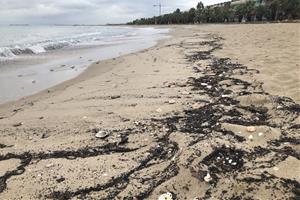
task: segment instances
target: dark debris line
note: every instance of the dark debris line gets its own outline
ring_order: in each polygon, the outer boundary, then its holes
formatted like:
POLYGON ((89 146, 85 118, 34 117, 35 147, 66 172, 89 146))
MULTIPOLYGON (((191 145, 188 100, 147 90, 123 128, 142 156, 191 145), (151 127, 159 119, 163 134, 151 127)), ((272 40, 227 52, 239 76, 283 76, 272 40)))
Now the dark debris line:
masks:
MULTIPOLYGON (((157 144, 158 143, 157 147, 151 149, 147 152, 148 156, 141 161, 140 161, 139 165, 129 171, 124 173, 117 177, 113 178, 105 184, 101 185, 99 184, 93 187, 86 188, 75 191, 56 191, 47 196, 47 198, 57 199, 62 200, 70 199, 76 196, 82 199, 86 199, 86 196, 92 192, 97 192, 102 191, 106 189, 113 188, 113 192, 108 193, 106 197, 102 198, 103 200, 110 199, 115 199, 130 183, 130 177, 131 175, 149 167, 149 162, 155 162, 155 165, 166 161, 170 161, 168 167, 163 170, 158 178, 153 177, 151 181, 150 187, 135 196, 135 198, 140 199, 144 199, 149 196, 154 189, 167 180, 177 175, 179 170, 179 169, 175 162, 171 160, 178 151, 178 147, 176 143, 169 141, 169 132, 161 138, 158 138, 157 144)), ((126 197, 125 200, 132 200, 134 197, 126 197)))
MULTIPOLYGON (((232 63, 229 58, 218 58, 212 55, 213 51, 222 47, 216 43, 222 40, 218 39, 213 41, 201 43, 203 45, 209 45, 212 50, 195 52, 193 55, 186 56, 188 61, 195 63, 199 60, 211 60, 212 62, 207 69, 193 67, 197 74, 203 72, 201 76, 190 78, 190 84, 195 92, 201 95, 208 95, 212 101, 197 109, 190 109, 186 111, 184 117, 178 119, 176 116, 173 120, 169 117, 169 121, 172 121, 178 125, 181 132, 190 134, 193 133, 193 138, 196 132, 199 136, 191 145, 193 145, 199 141, 214 137, 214 133, 218 132, 224 135, 230 135, 237 143, 245 141, 245 138, 237 135, 231 131, 221 129, 220 123, 227 123, 246 126, 265 126, 278 128, 284 133, 286 129, 283 125, 287 126, 289 130, 299 131, 300 125, 292 122, 300 115, 300 105, 295 103, 291 98, 274 96, 269 94, 263 90, 262 84, 248 82, 237 78, 233 78, 232 75, 252 75, 260 72, 236 63, 232 63), (272 121, 272 116, 269 115, 269 109, 262 106, 258 107, 254 106, 243 106, 235 97, 239 96, 258 94, 273 100, 273 110, 276 110, 276 117, 279 117, 284 123, 277 123, 272 121), (240 86, 239 89, 232 90, 233 86, 240 86), (226 84, 221 82, 226 80, 226 84)), ((206 193, 204 197, 197 199, 210 199, 212 195, 213 191, 217 191, 219 177, 225 174, 231 174, 234 178, 238 173, 245 172, 244 163, 253 161, 257 158, 273 152, 277 156, 268 163, 271 168, 273 160, 283 160, 290 156, 300 159, 300 153, 290 147, 277 148, 286 142, 293 144, 299 144, 299 138, 282 134, 281 140, 274 140, 269 142, 268 148, 256 148, 250 153, 243 150, 225 146, 215 147, 214 151, 202 160, 202 164, 208 166, 209 171, 214 180, 210 182, 214 187, 209 189, 206 193)), ((300 184, 296 181, 279 178, 264 172, 259 179, 252 180, 247 178, 238 181, 246 183, 249 187, 248 192, 256 190, 250 185, 254 182, 257 188, 266 182, 271 188, 276 184, 281 186, 284 193, 288 193, 296 199, 300 199, 300 184)), ((243 193, 237 196, 232 194, 225 195, 228 191, 223 192, 219 199, 247 199, 245 193, 243 193)), ((195 176, 203 181, 206 172, 200 170, 195 176)), ((192 168, 191 173, 195 174, 192 168)))
MULTIPOLYGON (((208 95, 211 100, 199 108, 185 110, 184 113, 161 119, 152 119, 129 130, 126 134, 145 134, 153 130, 165 130, 160 137, 156 138, 157 147, 150 149, 147 155, 136 167, 113 178, 105 184, 99 184, 92 187, 80 189, 73 191, 53 191, 45 197, 50 198, 64 200, 73 198, 86 199, 90 193, 102 191, 112 188, 103 199, 114 199, 130 185, 133 174, 141 171, 153 165, 158 165, 162 163, 168 163, 168 167, 164 169, 156 176, 147 181, 148 187, 133 196, 129 196, 124 199, 128 200, 148 198, 153 190, 179 173, 179 167, 173 157, 178 154, 178 144, 169 139, 170 134, 176 131, 191 135, 194 139, 190 146, 207 139, 212 139, 217 136, 225 140, 229 139, 235 143, 240 143, 247 140, 243 137, 235 134, 234 132, 222 129, 221 123, 227 123, 246 126, 258 126, 262 125, 270 127, 279 128, 284 133, 288 130, 296 131, 300 129, 300 125, 291 123, 300 115, 300 106, 291 99, 286 97, 273 96, 264 91, 261 84, 248 82, 232 76, 235 75, 253 75, 259 72, 237 63, 232 63, 229 58, 217 58, 211 54, 216 50, 222 48, 221 41, 223 39, 212 36, 212 40, 198 43, 179 44, 180 48, 207 46, 212 49, 205 51, 198 51, 186 56, 188 62, 192 65, 201 60, 211 60, 211 64, 206 68, 194 67, 196 77, 188 78, 195 94, 208 95), (273 100, 273 109, 285 125, 274 122, 269 113, 269 109, 265 107, 243 106, 235 97, 240 96, 251 95, 257 93, 273 100)), ((256 159, 275 152, 275 158, 264 164, 271 168, 273 161, 283 160, 290 155, 300 160, 300 154, 290 147, 284 147, 280 148, 283 143, 299 144, 299 138, 286 134, 282 135, 280 139, 269 142, 268 148, 259 147, 255 148, 251 152, 226 146, 216 146, 211 153, 204 158, 200 163, 206 166, 213 180, 210 182, 211 186, 200 199, 210 199, 218 190, 218 185, 222 176, 228 176, 236 178, 238 174, 247 172, 246 163, 250 163, 256 159)), ((0 161, 16 158, 21 160, 21 164, 16 170, 10 171, 0 178, 0 194, 6 189, 6 181, 13 176, 21 175, 32 160, 40 160, 56 158, 63 158, 70 159, 91 157, 113 153, 124 153, 139 150, 126 148, 127 139, 122 144, 114 143, 99 147, 85 148, 72 151, 58 151, 50 153, 42 153, 38 154, 24 153, 19 155, 11 154, 0 156, 0 161)), ((250 178, 236 179, 237 183, 246 183, 249 187, 247 192, 255 192, 261 185, 265 184, 272 188, 275 184, 285 192, 293 194, 295 198, 299 198, 300 183, 291 180, 279 178, 265 172, 259 178, 250 178)), ((223 191, 219 199, 246 199, 246 193, 233 194, 228 191, 223 191)), ((207 172, 201 169, 190 169, 194 177, 202 181, 207 172)), ((197 154, 201 156, 201 148, 197 154)), ((0 144, 0 148, 6 147, 0 144)), ((176 193, 172 191, 175 198, 176 193)))
POLYGON ((0 194, 6 189, 6 181, 13 176, 22 175, 25 171, 26 166, 28 166, 32 160, 38 160, 52 159, 63 158, 68 159, 85 158, 108 154, 113 153, 123 153, 136 151, 138 149, 130 149, 125 147, 119 146, 119 143, 110 143, 104 146, 96 147, 86 147, 81 149, 75 150, 66 151, 64 150, 47 153, 38 153, 38 154, 26 152, 21 154, 17 154, 9 153, 5 155, 0 155, 0 161, 3 161, 13 159, 19 159, 21 162, 17 169, 10 171, 6 172, 3 176, 0 177, 0 194))

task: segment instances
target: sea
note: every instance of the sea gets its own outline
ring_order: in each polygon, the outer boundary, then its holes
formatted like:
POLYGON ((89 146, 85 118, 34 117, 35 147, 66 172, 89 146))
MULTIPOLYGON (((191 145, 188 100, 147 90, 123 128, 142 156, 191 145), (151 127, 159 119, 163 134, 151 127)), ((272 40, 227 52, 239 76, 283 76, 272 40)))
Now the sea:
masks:
POLYGON ((108 26, 40 26, 18 25, 11 25, 9 26, 0 26, 0 103, 17 100, 26 96, 34 94, 77 76, 88 68, 92 63, 121 56, 139 51, 154 46, 158 40, 168 37, 168 29, 146 27, 108 26))

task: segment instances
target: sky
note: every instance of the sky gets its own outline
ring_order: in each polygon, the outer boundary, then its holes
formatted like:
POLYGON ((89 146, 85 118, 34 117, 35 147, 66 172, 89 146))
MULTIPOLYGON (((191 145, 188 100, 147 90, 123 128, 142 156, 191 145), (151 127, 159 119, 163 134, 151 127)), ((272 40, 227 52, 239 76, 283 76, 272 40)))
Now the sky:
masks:
MULTIPOLYGON (((158 8, 152 5, 158 4, 159 0, 0 0, 0 24, 6 25, 9 24, 95 24, 118 23, 123 23, 131 21, 138 18, 147 17, 151 17, 158 14, 158 8)), ((192 7, 195 7, 200 0, 160 0, 163 6, 162 11, 163 14, 172 12, 178 8, 181 10, 187 10, 192 7)), ((225 0, 201 0, 206 5, 210 5, 212 4, 227 1, 225 0)))

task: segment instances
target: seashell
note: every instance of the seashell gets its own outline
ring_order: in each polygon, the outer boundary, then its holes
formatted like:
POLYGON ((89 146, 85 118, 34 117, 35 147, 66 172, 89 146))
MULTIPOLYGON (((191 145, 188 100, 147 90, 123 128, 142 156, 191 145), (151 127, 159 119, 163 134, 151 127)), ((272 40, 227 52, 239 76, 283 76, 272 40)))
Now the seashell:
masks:
POLYGON ((247 131, 250 132, 255 132, 256 130, 257 129, 253 126, 249 126, 248 128, 247 126, 247 131))
POLYGON ((208 172, 207 174, 204 178, 205 181, 208 182, 212 181, 212 178, 208 172))
POLYGON ((283 109, 283 106, 279 105, 280 106, 277 106, 278 111, 279 109, 283 109))
POLYGON ((158 200, 173 200, 173 195, 169 192, 164 194, 163 194, 159 196, 158 200))
POLYGON ((167 102, 170 104, 175 104, 177 102, 175 100, 171 100, 167 102))
POLYGON ((48 165, 47 163, 46 168, 50 168, 56 166, 52 163, 49 164, 48 165))
POLYGON ((104 138, 108 137, 109 133, 107 131, 103 131, 102 130, 98 131, 95 135, 96 138, 104 139, 104 138))
POLYGON ((277 167, 273 167, 274 172, 275 171, 278 171, 280 169, 277 167))
POLYGON ((222 95, 222 98, 226 98, 230 97, 230 95, 222 95))
POLYGON ((189 95, 191 93, 187 91, 182 91, 182 93, 180 94, 185 95, 189 95))

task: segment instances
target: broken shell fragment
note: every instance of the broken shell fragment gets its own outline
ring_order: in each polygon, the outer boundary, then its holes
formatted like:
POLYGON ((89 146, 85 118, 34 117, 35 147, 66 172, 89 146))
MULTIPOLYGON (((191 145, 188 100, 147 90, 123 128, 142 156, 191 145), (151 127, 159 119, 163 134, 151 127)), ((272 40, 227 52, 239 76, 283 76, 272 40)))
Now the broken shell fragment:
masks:
POLYGON ((174 100, 169 100, 168 103, 171 104, 175 104, 177 102, 174 100))
POLYGON ((159 107, 156 111, 156 112, 161 113, 162 111, 161 107, 160 109, 159 107))
POLYGON ((262 136, 265 135, 261 132, 257 134, 260 136, 262 136))
POLYGON ((229 98, 231 96, 229 95, 223 95, 220 97, 225 98, 229 98))
POLYGON ((278 171, 280 169, 277 167, 273 167, 274 172, 275 171, 278 171))
POLYGON ((257 129, 253 126, 249 126, 248 128, 247 126, 247 131, 250 132, 255 132, 256 130, 257 129))
POLYGON ((173 200, 173 195, 169 192, 164 194, 163 194, 160 196, 159 196, 158 200, 173 200))
POLYGON ((102 130, 98 131, 95 135, 96 138, 104 139, 104 138, 108 137, 109 133, 107 131, 103 131, 102 130))
POLYGON ((205 182, 209 182, 212 181, 212 178, 208 172, 207 174, 204 178, 205 182))

